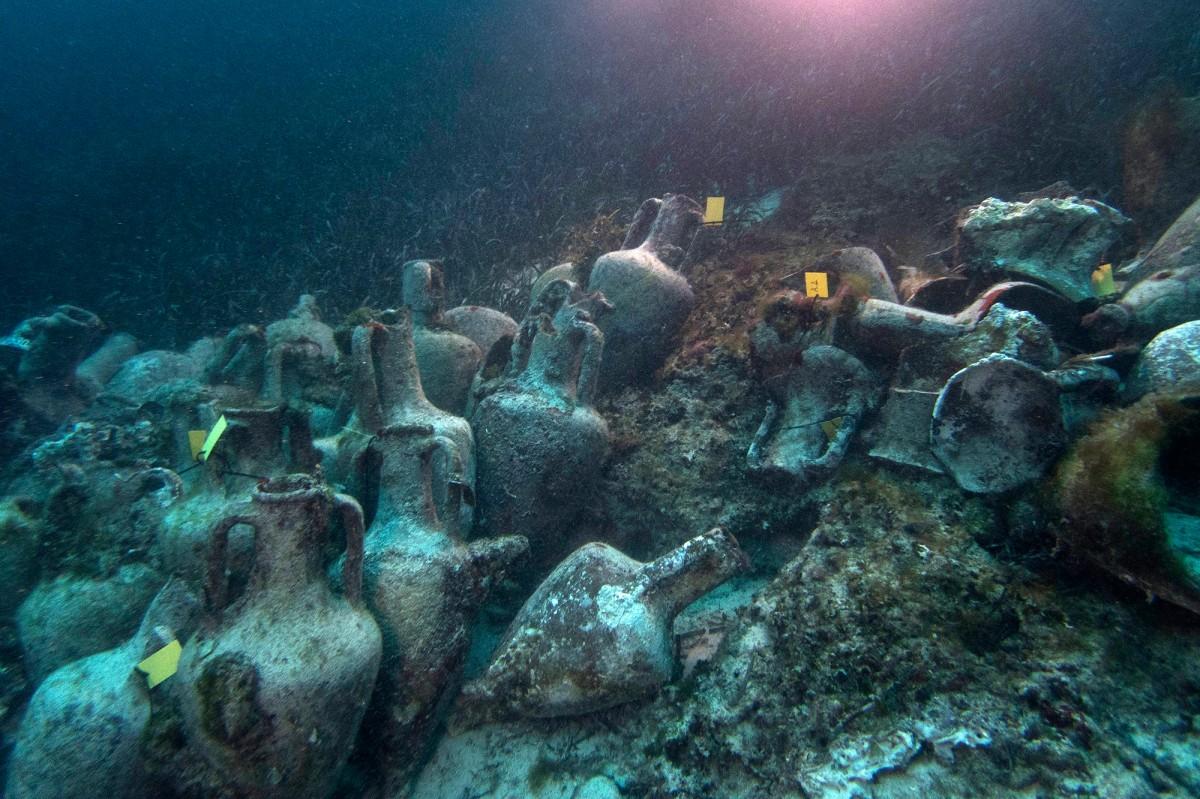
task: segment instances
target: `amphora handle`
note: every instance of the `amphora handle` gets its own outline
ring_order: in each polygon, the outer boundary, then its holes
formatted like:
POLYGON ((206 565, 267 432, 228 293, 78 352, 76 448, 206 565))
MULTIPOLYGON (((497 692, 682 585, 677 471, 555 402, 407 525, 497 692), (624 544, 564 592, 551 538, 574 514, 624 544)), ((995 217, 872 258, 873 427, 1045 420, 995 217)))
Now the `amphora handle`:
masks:
POLYGON ((205 587, 205 601, 211 611, 218 614, 226 607, 228 591, 227 556, 229 531, 236 525, 243 524, 253 528, 257 537, 259 530, 258 522, 249 515, 234 514, 224 518, 214 527, 208 559, 205 587))
POLYGON ((335 507, 341 515, 346 537, 346 551, 342 571, 343 594, 351 603, 360 602, 362 589, 365 529, 362 509, 357 500, 347 494, 334 494, 335 507))

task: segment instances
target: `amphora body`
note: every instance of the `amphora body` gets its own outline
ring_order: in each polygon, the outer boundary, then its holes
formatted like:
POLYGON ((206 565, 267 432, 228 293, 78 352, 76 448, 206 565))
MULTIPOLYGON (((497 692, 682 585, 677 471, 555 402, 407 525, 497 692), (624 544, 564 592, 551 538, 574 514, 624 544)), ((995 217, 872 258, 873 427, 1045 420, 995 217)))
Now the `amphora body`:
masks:
POLYGON ((262 797, 297 799, 329 796, 351 748, 375 682, 382 652, 379 627, 360 601, 363 528, 361 510, 357 502, 302 474, 261 483, 243 512, 224 518, 216 527, 206 583, 207 616, 181 655, 178 678, 183 687, 180 703, 187 746, 207 768, 208 789, 262 797), (227 603, 225 544, 234 525, 247 525, 255 530, 254 564, 247 587, 237 600, 227 603), (340 512, 348 543, 342 571, 343 596, 333 594, 321 562, 332 511, 340 512))
POLYGON ((677 271, 703 218, 699 205, 685 195, 667 195, 661 200, 647 200, 639 210, 621 250, 602 255, 592 268, 587 285, 588 291, 600 291, 614 306, 613 312, 598 322, 605 336, 605 356, 600 378, 601 390, 610 391, 646 378, 659 368, 676 343, 680 331, 695 303, 694 295, 686 278, 677 271))

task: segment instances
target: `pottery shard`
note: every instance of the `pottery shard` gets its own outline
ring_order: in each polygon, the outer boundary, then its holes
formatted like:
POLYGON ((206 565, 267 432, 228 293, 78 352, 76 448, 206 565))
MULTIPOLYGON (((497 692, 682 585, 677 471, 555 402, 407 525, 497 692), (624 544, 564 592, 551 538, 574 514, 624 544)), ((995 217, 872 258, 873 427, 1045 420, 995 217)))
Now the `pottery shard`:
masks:
POLYGON ((962 489, 977 493, 1000 493, 1017 487, 1043 475, 1065 446, 1066 436, 1057 384, 1040 370, 1007 356, 991 355, 969 366, 952 376, 940 393, 934 409, 930 434, 932 451, 962 489))
POLYGON ((1107 252, 1130 235, 1133 223, 1118 211, 1100 202, 1071 197, 1063 199, 1040 198, 1027 202, 1006 202, 990 197, 968 211, 959 221, 957 232, 958 257, 971 273, 1007 272, 1045 284, 1074 301, 1092 298, 1091 275, 1107 252))

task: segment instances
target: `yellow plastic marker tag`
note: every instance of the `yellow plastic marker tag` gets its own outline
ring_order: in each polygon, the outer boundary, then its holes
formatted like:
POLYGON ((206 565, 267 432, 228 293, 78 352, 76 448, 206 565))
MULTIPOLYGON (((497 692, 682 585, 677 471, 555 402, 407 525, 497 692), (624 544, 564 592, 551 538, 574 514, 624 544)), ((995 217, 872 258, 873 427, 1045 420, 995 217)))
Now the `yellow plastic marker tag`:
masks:
POLYGON ((1093 289, 1096 295, 1102 297, 1117 293, 1113 275, 1112 263, 1100 265, 1092 274, 1092 281, 1093 289))
POLYGON ((202 449, 205 441, 208 435, 208 431, 204 430, 191 430, 187 433, 192 460, 197 460, 202 449))
POLYGON ((805 272, 805 279, 806 293, 808 297, 826 298, 829 296, 828 287, 828 278, 827 273, 821 272, 805 272))
POLYGON ((725 199, 722 195, 721 197, 707 197, 704 217, 703 221, 705 225, 719 225, 723 223, 725 199))
POLYGON ((197 455, 197 459, 203 462, 207 460, 229 424, 223 414, 210 431, 204 441, 197 455))
POLYGON ((148 687, 153 688, 176 673, 181 653, 181 644, 175 639, 137 664, 137 669, 147 675, 148 687))
POLYGON ((832 441, 840 430, 844 417, 839 416, 835 418, 824 421, 820 423, 820 427, 825 434, 828 440, 832 441))

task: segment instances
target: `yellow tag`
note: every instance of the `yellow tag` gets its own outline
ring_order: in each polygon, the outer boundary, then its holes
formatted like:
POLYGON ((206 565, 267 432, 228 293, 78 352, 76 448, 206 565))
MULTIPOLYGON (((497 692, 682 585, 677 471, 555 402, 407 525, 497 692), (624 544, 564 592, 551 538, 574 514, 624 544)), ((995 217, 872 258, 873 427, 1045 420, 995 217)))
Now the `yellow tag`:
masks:
POLYGON ((1117 293, 1113 275, 1112 263, 1100 265, 1092 274, 1092 282, 1094 293, 1101 297, 1117 293))
POLYGON ((704 225, 718 225, 723 223, 725 199, 722 195, 722 197, 707 197, 704 218, 704 225))
POLYGON ((137 665, 137 669, 147 675, 148 687, 153 688, 176 673, 181 653, 181 646, 176 638, 166 645, 146 658, 137 665))
POLYGON ((821 422, 820 427, 830 442, 834 439, 841 427, 844 417, 838 417, 821 422))
POLYGON ((827 298, 829 295, 827 273, 821 272, 806 272, 805 277, 806 293, 808 297, 827 298))
POLYGON ((201 430, 192 430, 188 432, 188 438, 192 459, 197 460, 207 437, 209 431, 201 430))
POLYGON ((223 414, 210 431, 204 441, 197 455, 197 459, 202 462, 206 461, 212 452, 228 425, 226 418, 223 414))

